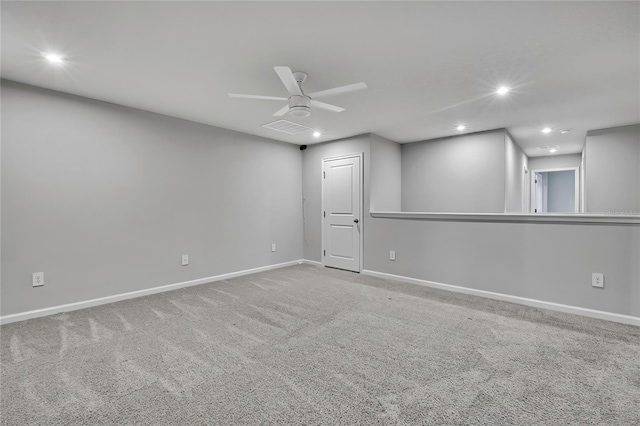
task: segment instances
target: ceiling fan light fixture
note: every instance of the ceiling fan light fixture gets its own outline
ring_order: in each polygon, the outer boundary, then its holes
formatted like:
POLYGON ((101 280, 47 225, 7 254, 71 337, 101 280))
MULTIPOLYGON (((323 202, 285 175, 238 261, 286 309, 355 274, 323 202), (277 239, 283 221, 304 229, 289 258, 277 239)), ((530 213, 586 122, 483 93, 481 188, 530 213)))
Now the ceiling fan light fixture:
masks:
POLYGON ((303 118, 304 117, 308 117, 310 114, 310 108, 311 100, 309 96, 301 95, 303 96, 292 95, 289 99, 289 115, 293 117, 303 118))
POLYGON ((293 117, 301 118, 308 117, 310 114, 310 107, 306 106, 291 106, 289 110, 289 115, 293 117))

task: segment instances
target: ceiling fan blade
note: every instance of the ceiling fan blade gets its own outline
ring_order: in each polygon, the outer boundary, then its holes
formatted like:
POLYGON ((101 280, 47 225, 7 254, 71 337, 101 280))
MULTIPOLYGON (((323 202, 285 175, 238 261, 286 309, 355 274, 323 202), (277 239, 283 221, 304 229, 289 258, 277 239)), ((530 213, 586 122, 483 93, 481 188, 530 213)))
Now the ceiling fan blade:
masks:
POLYGON ((269 100, 277 100, 282 101, 282 100, 286 101, 287 99, 288 98, 280 97, 267 96, 255 95, 240 94, 228 93, 229 97, 236 98, 256 99, 269 100))
POLYGON ((274 113, 273 116, 282 116, 286 114, 289 110, 289 106, 288 104, 274 113))
POLYGON ((291 95, 295 95, 302 96, 302 92, 299 85, 294 76, 290 68, 286 66, 275 66, 274 69, 283 83, 287 90, 291 95))
POLYGON ((336 112, 341 112, 345 110, 345 109, 340 107, 325 103, 317 101, 312 99, 310 103, 312 107, 329 111, 336 112))
POLYGON ((320 91, 308 94, 312 98, 317 98, 333 96, 360 90, 366 89, 367 87, 366 83, 361 82, 353 84, 334 88, 320 91))

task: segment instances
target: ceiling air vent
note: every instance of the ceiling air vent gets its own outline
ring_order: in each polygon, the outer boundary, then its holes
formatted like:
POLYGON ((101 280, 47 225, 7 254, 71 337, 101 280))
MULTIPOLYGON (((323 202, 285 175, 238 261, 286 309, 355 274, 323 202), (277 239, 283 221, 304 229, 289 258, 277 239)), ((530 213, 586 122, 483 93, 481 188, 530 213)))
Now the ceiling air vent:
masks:
POLYGON ((288 134, 297 134, 312 131, 313 129, 309 127, 302 125, 286 120, 279 120, 263 125, 263 127, 282 132, 288 134))

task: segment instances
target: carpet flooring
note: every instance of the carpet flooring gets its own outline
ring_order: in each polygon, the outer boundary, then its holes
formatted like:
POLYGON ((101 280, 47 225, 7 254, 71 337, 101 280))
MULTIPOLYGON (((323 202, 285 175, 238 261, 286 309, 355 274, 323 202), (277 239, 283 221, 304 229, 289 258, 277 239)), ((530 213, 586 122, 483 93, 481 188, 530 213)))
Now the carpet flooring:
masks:
POLYGON ((107 424, 192 425, 632 425, 640 425, 640 328, 442 291, 315 266, 300 265, 3 326, 1 332, 0 424, 96 425, 107 424))

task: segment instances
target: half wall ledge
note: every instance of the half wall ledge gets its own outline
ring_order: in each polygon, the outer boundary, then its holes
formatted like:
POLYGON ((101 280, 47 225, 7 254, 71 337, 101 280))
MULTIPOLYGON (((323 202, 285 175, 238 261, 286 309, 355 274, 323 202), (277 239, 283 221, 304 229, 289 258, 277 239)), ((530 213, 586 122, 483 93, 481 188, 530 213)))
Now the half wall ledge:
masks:
POLYGON ((465 222, 483 222, 506 223, 527 223, 593 225, 617 225, 640 226, 640 215, 597 214, 550 214, 546 213, 540 214, 510 213, 455 213, 433 212, 402 212, 380 211, 370 211, 370 215, 375 218, 403 219, 418 220, 465 222))

